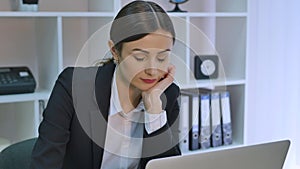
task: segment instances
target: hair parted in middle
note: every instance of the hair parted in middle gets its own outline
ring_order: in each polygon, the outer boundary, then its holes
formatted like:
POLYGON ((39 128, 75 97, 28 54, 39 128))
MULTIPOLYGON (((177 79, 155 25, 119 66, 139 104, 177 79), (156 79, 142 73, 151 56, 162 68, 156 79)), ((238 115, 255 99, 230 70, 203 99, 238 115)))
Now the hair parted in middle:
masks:
POLYGON ((121 53, 122 49, 122 44, 128 42, 138 40, 144 37, 149 34, 161 29, 171 34, 173 39, 173 44, 175 41, 175 30, 172 22, 170 18, 164 9, 163 9, 157 4, 153 2, 149 1, 143 1, 137 0, 139 1, 134 1, 128 4, 121 9, 113 20, 110 31, 110 39, 113 41, 115 50, 121 53))

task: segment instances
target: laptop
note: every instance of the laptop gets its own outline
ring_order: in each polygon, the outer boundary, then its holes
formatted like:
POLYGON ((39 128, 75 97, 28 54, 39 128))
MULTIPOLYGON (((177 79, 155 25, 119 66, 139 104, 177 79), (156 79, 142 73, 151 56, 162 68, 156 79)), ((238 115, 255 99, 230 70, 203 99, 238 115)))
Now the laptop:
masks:
POLYGON ((145 169, 282 169, 285 160, 290 144, 290 140, 281 140, 277 141, 252 145, 242 146, 220 150, 214 150, 207 152, 202 152, 180 156, 175 156, 164 158, 154 159, 148 162, 145 169))

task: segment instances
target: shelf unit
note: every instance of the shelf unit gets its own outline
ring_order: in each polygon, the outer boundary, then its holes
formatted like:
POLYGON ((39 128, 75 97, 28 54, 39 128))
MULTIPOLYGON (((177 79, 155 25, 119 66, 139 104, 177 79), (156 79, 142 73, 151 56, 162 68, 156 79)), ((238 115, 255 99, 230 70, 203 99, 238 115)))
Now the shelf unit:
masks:
MULTIPOLYGON (((0 137, 7 139, 12 143, 28 138, 36 136, 40 118, 41 110, 40 101, 47 101, 58 74, 67 66, 79 65, 78 57, 83 47, 99 28, 104 28, 103 32, 108 31, 108 26, 120 7, 131 1, 128 0, 114 0, 110 1, 100 0, 62 0, 40 1, 39 12, 27 12, 11 11, 9 0, 2 0, 0 4, 0 31, 1 36, 0 43, 1 58, 0 66, 17 66, 24 65, 29 67, 37 81, 37 89, 35 93, 28 94, 6 95, 0 96, 0 137)), ((173 62, 177 68, 175 79, 181 89, 215 87, 225 87, 231 92, 233 136, 234 145, 244 145, 245 132, 244 134, 245 123, 247 82, 246 72, 247 50, 247 0, 236 1, 232 0, 205 0, 203 1, 189 1, 179 6, 184 10, 188 10, 188 13, 169 13, 174 23, 178 40, 175 44, 173 62), (219 72, 222 76, 215 80, 193 80, 193 56, 197 54, 213 54, 217 52, 220 57, 223 69, 219 72), (199 28, 203 33, 199 34, 199 28)), ((108 51, 107 43, 108 33, 101 33, 102 37, 97 50, 103 53, 97 53, 98 56, 105 55, 108 51)), ((174 6, 167 1, 157 1, 165 10, 172 10, 174 6)))

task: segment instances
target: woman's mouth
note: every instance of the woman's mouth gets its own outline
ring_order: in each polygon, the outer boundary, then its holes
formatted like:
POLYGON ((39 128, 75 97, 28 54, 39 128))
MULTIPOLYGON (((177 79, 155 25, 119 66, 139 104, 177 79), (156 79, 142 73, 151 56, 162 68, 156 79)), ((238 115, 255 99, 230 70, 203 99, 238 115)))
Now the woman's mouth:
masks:
POLYGON ((145 83, 150 84, 155 82, 157 80, 155 79, 140 79, 145 83))

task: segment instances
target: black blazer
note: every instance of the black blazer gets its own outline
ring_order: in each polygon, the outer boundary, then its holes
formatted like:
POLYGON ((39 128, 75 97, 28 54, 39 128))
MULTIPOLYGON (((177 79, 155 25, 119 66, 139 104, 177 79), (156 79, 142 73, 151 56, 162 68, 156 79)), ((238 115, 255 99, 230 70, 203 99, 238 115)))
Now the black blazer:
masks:
MULTIPOLYGON (((32 153, 31 169, 99 169, 101 165, 106 131, 108 114, 110 103, 111 87, 113 74, 115 66, 111 61, 103 66, 98 67, 78 68, 66 68, 59 76, 56 82, 45 110, 43 113, 43 120, 39 127, 39 136, 32 153)), ((143 140, 142 157, 140 161, 139 168, 145 168, 146 163, 151 159, 177 155, 181 154, 178 144, 178 124, 179 106, 177 100, 179 93, 179 88, 173 83, 164 93, 165 95, 161 97, 167 113, 167 124, 160 129, 150 134, 144 130, 143 140)))

